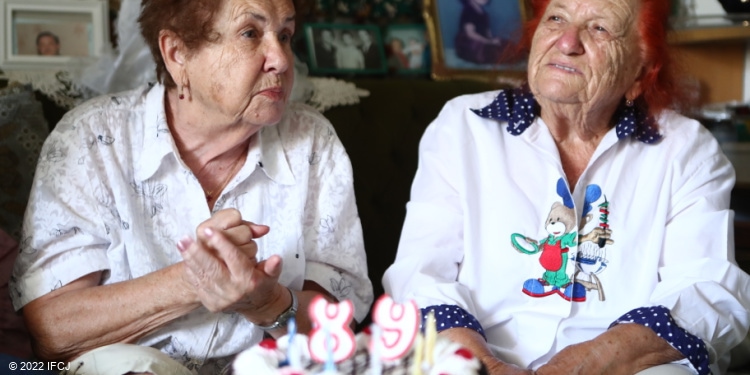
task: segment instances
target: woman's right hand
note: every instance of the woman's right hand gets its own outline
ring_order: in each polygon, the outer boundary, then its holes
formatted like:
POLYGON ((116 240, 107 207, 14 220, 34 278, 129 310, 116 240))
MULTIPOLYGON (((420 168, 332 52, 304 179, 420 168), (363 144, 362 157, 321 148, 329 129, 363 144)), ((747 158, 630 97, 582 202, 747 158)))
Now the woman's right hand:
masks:
POLYGON ((254 239, 261 237, 270 231, 267 226, 254 224, 243 220, 238 210, 226 209, 216 213, 209 219, 199 225, 196 231, 196 240, 186 237, 177 244, 185 263, 183 276, 196 298, 211 312, 226 311, 236 311, 253 314, 260 314, 264 308, 283 296, 278 295, 287 291, 277 283, 282 268, 281 257, 273 256, 259 263, 256 257, 258 249, 254 239))

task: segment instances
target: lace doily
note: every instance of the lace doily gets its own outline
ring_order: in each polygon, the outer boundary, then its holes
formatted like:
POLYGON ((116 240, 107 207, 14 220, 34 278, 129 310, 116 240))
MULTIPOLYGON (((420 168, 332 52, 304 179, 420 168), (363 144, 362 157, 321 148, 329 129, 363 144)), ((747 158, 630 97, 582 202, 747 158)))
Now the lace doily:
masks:
POLYGON ((5 72, 6 77, 12 82, 16 82, 24 84, 30 84, 34 89, 43 93, 59 106, 65 109, 70 109, 84 101, 94 96, 94 92, 77 82, 69 71, 65 70, 10 70, 5 72))
POLYGON ((335 106, 358 104, 360 102, 360 98, 369 96, 369 91, 359 88, 353 83, 333 78, 317 77, 307 77, 307 79, 312 85, 312 95, 306 102, 321 112, 335 106))

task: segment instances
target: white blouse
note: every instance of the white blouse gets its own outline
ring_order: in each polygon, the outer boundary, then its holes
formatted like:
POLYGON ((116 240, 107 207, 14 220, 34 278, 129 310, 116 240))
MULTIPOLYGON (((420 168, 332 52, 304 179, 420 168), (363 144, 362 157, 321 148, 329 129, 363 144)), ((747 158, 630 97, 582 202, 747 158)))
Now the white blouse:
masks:
MULTIPOLYGON (((165 120, 163 86, 157 85, 91 100, 67 114, 46 141, 38 165, 25 221, 21 248, 10 285, 14 307, 19 309, 32 300, 92 272, 105 270, 103 284, 110 284, 140 277, 181 261, 176 242, 186 235, 193 236, 197 226, 211 216, 203 191, 197 179, 180 158, 165 120)), ((279 124, 261 129, 250 146, 246 162, 218 199, 213 211, 235 207, 242 213, 243 219, 270 226, 271 232, 258 240, 260 261, 276 253, 284 259, 279 283, 300 291, 305 280, 315 281, 340 300, 349 299, 354 302, 356 319, 361 321, 366 315, 373 298, 372 286, 368 278, 361 226, 356 207, 349 159, 332 126, 321 114, 303 104, 291 103, 285 116, 279 124)), ((201 308, 141 339, 139 344, 155 346, 192 369, 200 368, 206 359, 226 357, 261 341, 263 332, 237 313, 213 313, 201 308)), ((202 367, 201 372, 214 373, 223 363, 202 367)))

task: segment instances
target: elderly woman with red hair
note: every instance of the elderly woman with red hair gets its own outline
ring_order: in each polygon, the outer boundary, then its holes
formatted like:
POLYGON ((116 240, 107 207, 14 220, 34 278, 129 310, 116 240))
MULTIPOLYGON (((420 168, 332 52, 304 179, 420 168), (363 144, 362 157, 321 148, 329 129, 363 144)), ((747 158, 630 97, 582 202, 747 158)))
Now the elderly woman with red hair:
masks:
POLYGON ((656 374, 723 373, 729 364, 729 351, 746 336, 750 322, 750 278, 734 263, 730 195, 735 179, 733 168, 710 133, 697 122, 674 112, 680 96, 669 59, 666 37, 669 2, 661 0, 535 0, 535 18, 529 24, 528 83, 519 88, 464 96, 451 100, 425 132, 420 145, 419 162, 396 260, 383 277, 385 289, 398 300, 415 299, 424 312, 434 311, 440 333, 471 347, 493 374, 656 374))

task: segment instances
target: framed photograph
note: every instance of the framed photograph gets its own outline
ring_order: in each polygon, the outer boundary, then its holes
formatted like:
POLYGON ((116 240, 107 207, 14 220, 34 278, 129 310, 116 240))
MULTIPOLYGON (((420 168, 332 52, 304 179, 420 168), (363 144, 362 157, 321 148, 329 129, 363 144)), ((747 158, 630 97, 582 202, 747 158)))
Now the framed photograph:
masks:
POLYGON ((77 60, 96 57, 100 55, 109 39, 108 14, 107 2, 98 0, 0 0, 3 20, 0 36, 0 65, 4 69, 63 68, 77 60))
POLYGON ((530 11, 522 0, 425 0, 424 14, 432 52, 431 74, 434 79, 476 79, 495 82, 506 80, 514 82, 525 78, 526 64, 526 56, 519 55, 516 50, 522 35, 522 26, 530 11))
POLYGON ((389 70, 398 74, 429 74, 430 60, 429 40, 425 25, 421 24, 405 24, 403 25, 392 25, 387 27, 384 35, 385 49, 389 70))
POLYGON ((384 48, 379 28, 375 25, 334 24, 328 23, 313 23, 304 25, 305 38, 309 59, 308 67, 312 74, 379 74, 387 72, 387 66, 384 52, 384 48))

